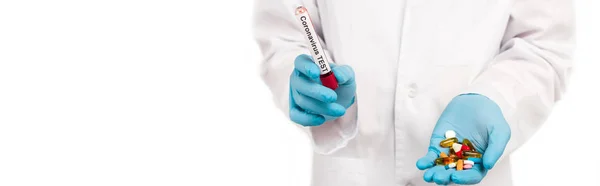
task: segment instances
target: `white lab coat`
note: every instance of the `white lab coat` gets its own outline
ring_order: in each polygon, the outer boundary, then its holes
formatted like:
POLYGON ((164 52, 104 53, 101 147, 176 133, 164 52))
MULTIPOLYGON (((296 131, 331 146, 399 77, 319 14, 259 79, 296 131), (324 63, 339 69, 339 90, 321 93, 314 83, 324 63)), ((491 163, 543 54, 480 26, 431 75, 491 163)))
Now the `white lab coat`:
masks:
POLYGON ((256 39, 263 53, 262 76, 271 91, 279 108, 287 115, 289 111, 289 78, 294 66, 294 58, 300 54, 308 54, 309 50, 294 16, 294 8, 299 4, 306 6, 325 45, 325 49, 334 63, 350 65, 355 70, 357 86, 356 102, 343 117, 318 127, 304 128, 314 145, 312 186, 378 186, 429 185, 422 179, 423 171, 416 169, 416 160, 426 154, 432 129, 447 103, 458 94, 470 92, 483 94, 496 102, 500 107, 512 130, 512 137, 503 157, 482 181, 480 185, 512 185, 511 177, 510 154, 525 142, 544 122, 556 101, 564 94, 572 65, 571 61, 574 44, 574 20, 571 0, 315 0, 298 1, 284 0, 258 0, 255 5, 254 26, 256 39))

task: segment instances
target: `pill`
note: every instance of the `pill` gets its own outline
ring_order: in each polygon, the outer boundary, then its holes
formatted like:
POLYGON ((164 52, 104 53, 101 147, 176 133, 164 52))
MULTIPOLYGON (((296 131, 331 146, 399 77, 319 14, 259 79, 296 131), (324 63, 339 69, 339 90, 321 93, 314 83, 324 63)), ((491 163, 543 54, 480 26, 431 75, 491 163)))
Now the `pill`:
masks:
POLYGON ((440 143, 440 146, 446 148, 452 147, 453 145, 454 144, 458 142, 458 139, 456 138, 449 138, 444 140, 443 139, 440 143))
POLYGON ((451 163, 447 165, 444 167, 447 169, 455 168, 456 167, 456 163, 451 163))
POLYGON ((475 150, 475 148, 471 142, 469 141, 471 140, 465 139, 464 138, 462 144, 468 146, 471 150, 475 150))
POLYGON ((446 153, 442 152, 441 152, 439 156, 440 157, 448 157, 448 155, 446 153))
POLYGON ((461 170, 463 170, 463 160, 461 159, 460 161, 459 159, 456 165, 456 169, 460 171, 461 170))
POLYGON ((461 151, 463 145, 457 143, 453 143, 455 144, 452 144, 452 147, 455 152, 458 153, 461 151))
POLYGON ((461 147, 461 151, 468 151, 472 149, 466 145, 462 145, 461 147))
MULTIPOLYGON (((468 158, 480 158, 483 156, 480 153, 472 151, 462 151, 462 156, 468 158)), ((458 157, 461 158, 463 157, 458 157)))
POLYGON ((456 137, 456 133, 452 130, 449 130, 445 132, 445 135, 446 139, 450 138, 454 138, 456 137))
POLYGON ((453 149, 453 152, 454 150, 458 158, 462 158, 462 150, 461 150, 463 145, 456 143, 455 143, 451 149, 453 149))
POLYGON ((435 164, 438 165, 446 165, 445 161, 446 163, 446 158, 441 157, 436 159, 435 160, 435 164))
POLYGON ((470 160, 464 160, 464 164, 467 165, 474 165, 474 162, 470 160))
POLYGON ((448 164, 456 162, 458 159, 459 158, 445 157, 442 157, 435 159, 434 162, 436 165, 448 165, 448 164))
POLYGON ((465 169, 471 169, 473 165, 467 164, 466 163, 463 167, 463 169, 467 170, 465 169))

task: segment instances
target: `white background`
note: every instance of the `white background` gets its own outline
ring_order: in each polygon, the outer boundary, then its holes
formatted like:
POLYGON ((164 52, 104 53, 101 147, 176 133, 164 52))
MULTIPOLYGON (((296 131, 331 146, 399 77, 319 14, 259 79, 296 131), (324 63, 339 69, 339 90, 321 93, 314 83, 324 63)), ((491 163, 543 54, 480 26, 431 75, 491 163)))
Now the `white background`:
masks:
MULTIPOLYGON (((93 185, 220 185, 307 186, 310 179, 310 149, 307 138, 276 110, 267 88, 259 78, 258 67, 261 56, 251 34, 252 1, 179 1, 154 0, 54 1, 2 0, 0 4, 0 186, 30 185, 53 185, 70 186, 93 185)), ((600 1, 580 0, 577 4, 578 45, 576 66, 567 95, 558 105, 546 124, 529 142, 514 154, 515 182, 519 185, 600 185, 600 165, 598 141, 600 93, 600 49, 596 46, 600 41, 600 1)))

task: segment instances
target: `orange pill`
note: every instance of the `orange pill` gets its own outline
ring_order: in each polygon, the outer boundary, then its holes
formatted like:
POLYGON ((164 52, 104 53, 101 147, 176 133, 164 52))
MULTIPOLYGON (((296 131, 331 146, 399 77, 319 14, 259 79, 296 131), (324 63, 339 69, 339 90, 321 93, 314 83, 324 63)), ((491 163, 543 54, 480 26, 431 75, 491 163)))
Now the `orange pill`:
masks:
POLYGON ((462 160, 458 160, 456 167, 457 170, 459 171, 463 170, 464 161, 461 159, 462 160))
POLYGON ((448 155, 446 153, 442 152, 441 152, 439 156, 440 157, 448 157, 448 155))

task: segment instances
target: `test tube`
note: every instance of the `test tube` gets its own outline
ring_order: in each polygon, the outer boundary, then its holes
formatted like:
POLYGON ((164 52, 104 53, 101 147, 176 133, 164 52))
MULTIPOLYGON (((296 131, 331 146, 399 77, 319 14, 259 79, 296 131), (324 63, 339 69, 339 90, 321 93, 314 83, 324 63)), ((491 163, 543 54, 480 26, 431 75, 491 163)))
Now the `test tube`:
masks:
POLYGON ((328 59, 325 54, 315 30, 307 9, 303 6, 298 6, 296 9, 295 14, 298 20, 302 27, 303 32, 306 40, 311 48, 310 52, 313 58, 314 63, 320 68, 320 80, 324 86, 334 90, 338 87, 338 83, 336 78, 333 73, 330 67, 328 59))

